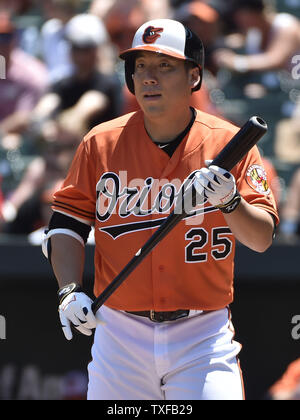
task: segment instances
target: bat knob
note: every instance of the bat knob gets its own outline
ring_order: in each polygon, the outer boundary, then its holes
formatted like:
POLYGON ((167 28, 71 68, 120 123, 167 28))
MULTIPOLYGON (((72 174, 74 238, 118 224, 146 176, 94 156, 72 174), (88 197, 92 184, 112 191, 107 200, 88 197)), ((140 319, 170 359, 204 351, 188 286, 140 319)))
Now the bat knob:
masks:
POLYGON ((266 131, 268 130, 268 126, 266 122, 261 117, 257 116, 252 116, 249 121, 255 126, 261 129, 266 131))

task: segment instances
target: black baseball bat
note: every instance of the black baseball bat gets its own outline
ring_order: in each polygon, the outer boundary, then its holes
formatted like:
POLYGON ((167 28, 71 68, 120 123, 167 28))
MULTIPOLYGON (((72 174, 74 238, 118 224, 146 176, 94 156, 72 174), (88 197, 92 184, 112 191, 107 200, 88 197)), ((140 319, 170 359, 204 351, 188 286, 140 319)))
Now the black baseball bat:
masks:
MULTIPOLYGON (((167 234, 183 219, 189 214, 185 209, 184 201, 188 198, 194 202, 197 193, 194 187, 188 189, 190 196, 185 195, 180 204, 180 212, 175 209, 165 220, 156 231, 116 277, 98 297, 94 301, 92 305, 92 310, 95 313, 132 272, 167 234)), ((235 167, 268 130, 267 124, 262 118, 254 116, 247 121, 247 122, 227 144, 221 151, 213 161, 212 164, 223 168, 230 171, 235 167)))

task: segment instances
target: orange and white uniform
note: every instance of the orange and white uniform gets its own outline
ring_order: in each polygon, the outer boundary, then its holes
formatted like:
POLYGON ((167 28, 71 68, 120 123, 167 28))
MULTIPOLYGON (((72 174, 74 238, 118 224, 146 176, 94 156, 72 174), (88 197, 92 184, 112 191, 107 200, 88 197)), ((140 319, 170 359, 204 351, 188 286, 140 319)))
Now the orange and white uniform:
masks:
MULTIPOLYGON (((229 123, 198 111, 194 124, 171 158, 153 143, 145 131, 142 111, 96 126, 85 138, 79 147, 72 166, 61 190, 56 193, 53 209, 84 220, 95 227, 95 296, 99 295, 116 276, 153 233, 154 229, 169 215, 182 190, 182 184, 200 168, 205 166, 205 160, 214 158, 239 129, 229 123)), ((226 223, 222 213, 207 203, 198 216, 188 218, 180 222, 114 293, 105 304, 113 309, 133 311, 149 310, 164 311, 184 309, 217 310, 225 307, 233 301, 233 281, 235 240, 226 223)), ((236 179, 238 189, 245 200, 269 212, 277 219, 276 207, 273 196, 267 184, 263 185, 263 166, 256 146, 232 172, 236 179)))
MULTIPOLYGON (((102 319, 106 324, 97 327, 92 352, 93 359, 89 366, 89 382, 88 399, 148 399, 152 400, 213 399, 244 399, 243 383, 237 358, 242 346, 235 341, 228 306, 233 300, 234 289, 233 284, 235 240, 221 211, 208 204, 197 209, 194 215, 183 220, 165 237, 112 295, 100 309, 102 319), (180 309, 190 309, 189 317, 170 322, 154 323, 150 319, 131 314, 126 311, 174 311, 180 309)), ((171 157, 151 141, 145 130, 142 111, 138 111, 95 127, 84 139, 80 145, 68 175, 61 189, 55 193, 53 210, 83 221, 95 227, 95 296, 100 294, 140 249, 171 211, 195 172, 205 165, 205 160, 214 158, 239 129, 229 123, 199 111, 190 130, 171 157)), ((232 171, 241 195, 250 203, 267 211, 278 221, 274 199, 269 187, 258 150, 255 146, 232 171)))
MULTIPOLYGON (((210 201, 194 207, 152 251, 100 308, 97 314, 106 323, 97 326, 92 349, 92 360, 88 367, 89 375, 88 400, 179 400, 244 399, 243 384, 237 359, 241 346, 235 340, 228 307, 233 300, 234 289, 233 284, 235 239, 218 204, 204 187, 210 201)), ((86 225, 95 226, 95 295, 99 296, 148 240, 156 229, 174 209, 179 210, 183 195, 194 181, 197 192, 207 170, 205 162, 214 159, 239 129, 231 124, 198 110, 193 110, 193 117, 185 131, 168 144, 155 144, 145 131, 143 111, 137 111, 95 127, 84 139, 80 145, 63 186, 54 196, 53 209, 65 225, 54 225, 84 244, 80 236, 66 228, 79 223, 78 232, 85 238, 86 225)), ((199 79, 192 91, 197 92, 201 87, 204 59, 203 44, 190 30, 178 22, 166 18, 144 23, 137 31, 131 48, 120 55, 125 61, 125 79, 130 92, 134 93, 134 54, 139 51, 170 55, 175 58, 190 61, 199 68, 199 79)), ((255 146, 232 171, 231 182, 247 202, 270 213, 278 224, 276 206, 259 153, 255 146)), ((70 323, 87 334, 94 327, 89 324, 89 304, 85 295, 83 306, 78 303, 84 298, 80 293, 69 294, 59 307, 65 337, 70 337, 70 323), (78 313, 87 317, 81 320, 78 313)), ((227 180, 223 182, 225 194, 220 201, 232 208, 232 201, 221 201, 228 197, 227 180)), ((49 237, 57 232, 50 228, 49 237)))

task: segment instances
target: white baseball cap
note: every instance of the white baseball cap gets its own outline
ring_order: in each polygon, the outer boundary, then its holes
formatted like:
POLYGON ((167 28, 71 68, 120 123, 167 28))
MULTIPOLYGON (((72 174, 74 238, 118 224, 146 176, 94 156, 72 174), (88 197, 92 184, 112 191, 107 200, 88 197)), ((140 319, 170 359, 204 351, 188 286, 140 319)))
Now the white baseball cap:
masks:
POLYGON ((74 45, 81 47, 99 46, 104 43, 108 40, 108 36, 107 31, 104 24, 101 19, 94 15, 90 14, 79 14, 74 17, 67 23, 65 32, 65 36, 68 41, 74 45))
MULTIPOLYGON (((204 65, 204 47, 202 42, 198 36, 188 28, 178 21, 169 19, 157 19, 146 22, 137 30, 132 43, 132 47, 124 51, 120 54, 120 58, 125 60, 125 74, 127 86, 132 93, 134 93, 134 88, 132 80, 132 75, 134 70, 132 60, 136 53, 140 51, 147 51, 161 53, 176 58, 193 62, 199 67, 202 81, 202 77, 204 65)), ((193 90, 198 90, 201 86, 201 81, 195 89, 193 90)))
POLYGON ((185 51, 186 39, 186 31, 184 26, 180 22, 168 19, 157 19, 144 23, 137 31, 133 40, 132 47, 120 54, 120 58, 125 58, 127 54, 136 51, 151 51, 164 53, 171 56, 182 59, 186 59, 185 51))

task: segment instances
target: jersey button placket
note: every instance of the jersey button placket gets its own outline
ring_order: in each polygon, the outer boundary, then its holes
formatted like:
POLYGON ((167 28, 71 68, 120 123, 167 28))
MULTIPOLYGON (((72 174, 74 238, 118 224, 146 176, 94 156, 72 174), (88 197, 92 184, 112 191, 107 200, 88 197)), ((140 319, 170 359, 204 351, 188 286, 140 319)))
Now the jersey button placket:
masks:
POLYGON ((161 264, 161 251, 158 245, 158 249, 154 249, 152 253, 152 265, 153 281, 154 299, 155 310, 157 311, 159 310, 155 308, 164 306, 166 299, 164 295, 164 280, 166 268, 165 265, 161 264))

